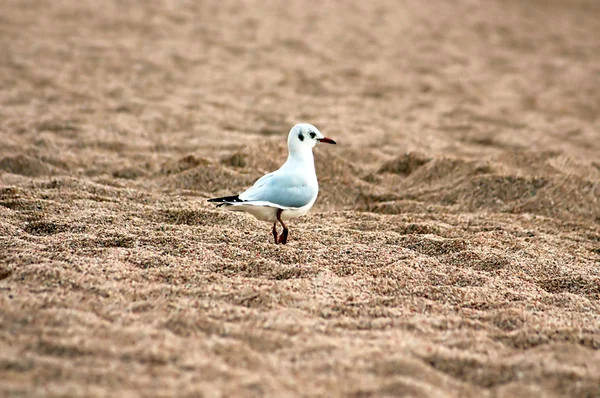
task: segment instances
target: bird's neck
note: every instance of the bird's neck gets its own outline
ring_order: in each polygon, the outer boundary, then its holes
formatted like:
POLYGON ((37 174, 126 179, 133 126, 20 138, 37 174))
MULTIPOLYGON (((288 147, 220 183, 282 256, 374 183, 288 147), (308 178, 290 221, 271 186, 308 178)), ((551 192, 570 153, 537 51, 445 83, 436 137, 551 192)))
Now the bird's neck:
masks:
POLYGON ((288 158, 285 164, 285 168, 301 168, 305 170, 314 170, 314 159, 312 151, 289 151, 288 158))

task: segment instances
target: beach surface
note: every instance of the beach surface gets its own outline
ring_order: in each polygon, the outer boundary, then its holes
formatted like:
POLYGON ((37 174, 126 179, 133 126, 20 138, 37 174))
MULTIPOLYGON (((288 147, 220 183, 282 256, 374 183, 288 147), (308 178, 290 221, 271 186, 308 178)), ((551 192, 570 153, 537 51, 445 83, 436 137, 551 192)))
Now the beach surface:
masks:
POLYGON ((0 397, 202 396, 211 397, 310 396, 389 397, 600 397, 600 3, 594 0, 392 1, 187 1, 3 0, 0 15, 0 397), (288 245, 273 245, 270 224, 207 204, 207 198, 238 193, 285 161, 287 132, 296 122, 310 122, 339 145, 319 145, 314 149, 321 194, 308 216, 291 221, 288 245))

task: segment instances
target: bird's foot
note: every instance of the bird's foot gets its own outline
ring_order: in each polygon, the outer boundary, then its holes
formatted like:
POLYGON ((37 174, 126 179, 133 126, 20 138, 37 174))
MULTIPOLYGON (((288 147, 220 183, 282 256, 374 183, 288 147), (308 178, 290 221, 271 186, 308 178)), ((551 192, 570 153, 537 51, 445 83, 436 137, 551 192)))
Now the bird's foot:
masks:
POLYGON ((288 230, 286 229, 285 228, 279 237, 278 242, 278 243, 282 244, 286 244, 287 242, 288 234, 288 230))

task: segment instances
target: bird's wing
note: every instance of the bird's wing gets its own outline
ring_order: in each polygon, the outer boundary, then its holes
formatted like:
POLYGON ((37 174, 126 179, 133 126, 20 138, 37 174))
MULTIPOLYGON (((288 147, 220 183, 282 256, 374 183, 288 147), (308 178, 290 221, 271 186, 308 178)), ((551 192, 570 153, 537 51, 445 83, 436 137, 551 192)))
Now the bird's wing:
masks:
POLYGON ((298 208, 307 205, 316 198, 318 191, 318 186, 316 178, 311 178, 301 173, 289 173, 273 172, 262 177, 250 188, 238 196, 244 201, 249 202, 257 201, 264 202, 269 202, 279 207, 292 208, 298 208))

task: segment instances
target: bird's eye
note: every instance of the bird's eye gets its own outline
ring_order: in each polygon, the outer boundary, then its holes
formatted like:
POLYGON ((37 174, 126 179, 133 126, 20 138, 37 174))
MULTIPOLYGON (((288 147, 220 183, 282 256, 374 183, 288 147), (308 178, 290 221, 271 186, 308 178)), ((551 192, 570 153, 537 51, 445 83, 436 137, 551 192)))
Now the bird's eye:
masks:
POLYGON ((317 134, 313 131, 310 131, 309 134, 312 139, 314 139, 316 135, 317 134))

